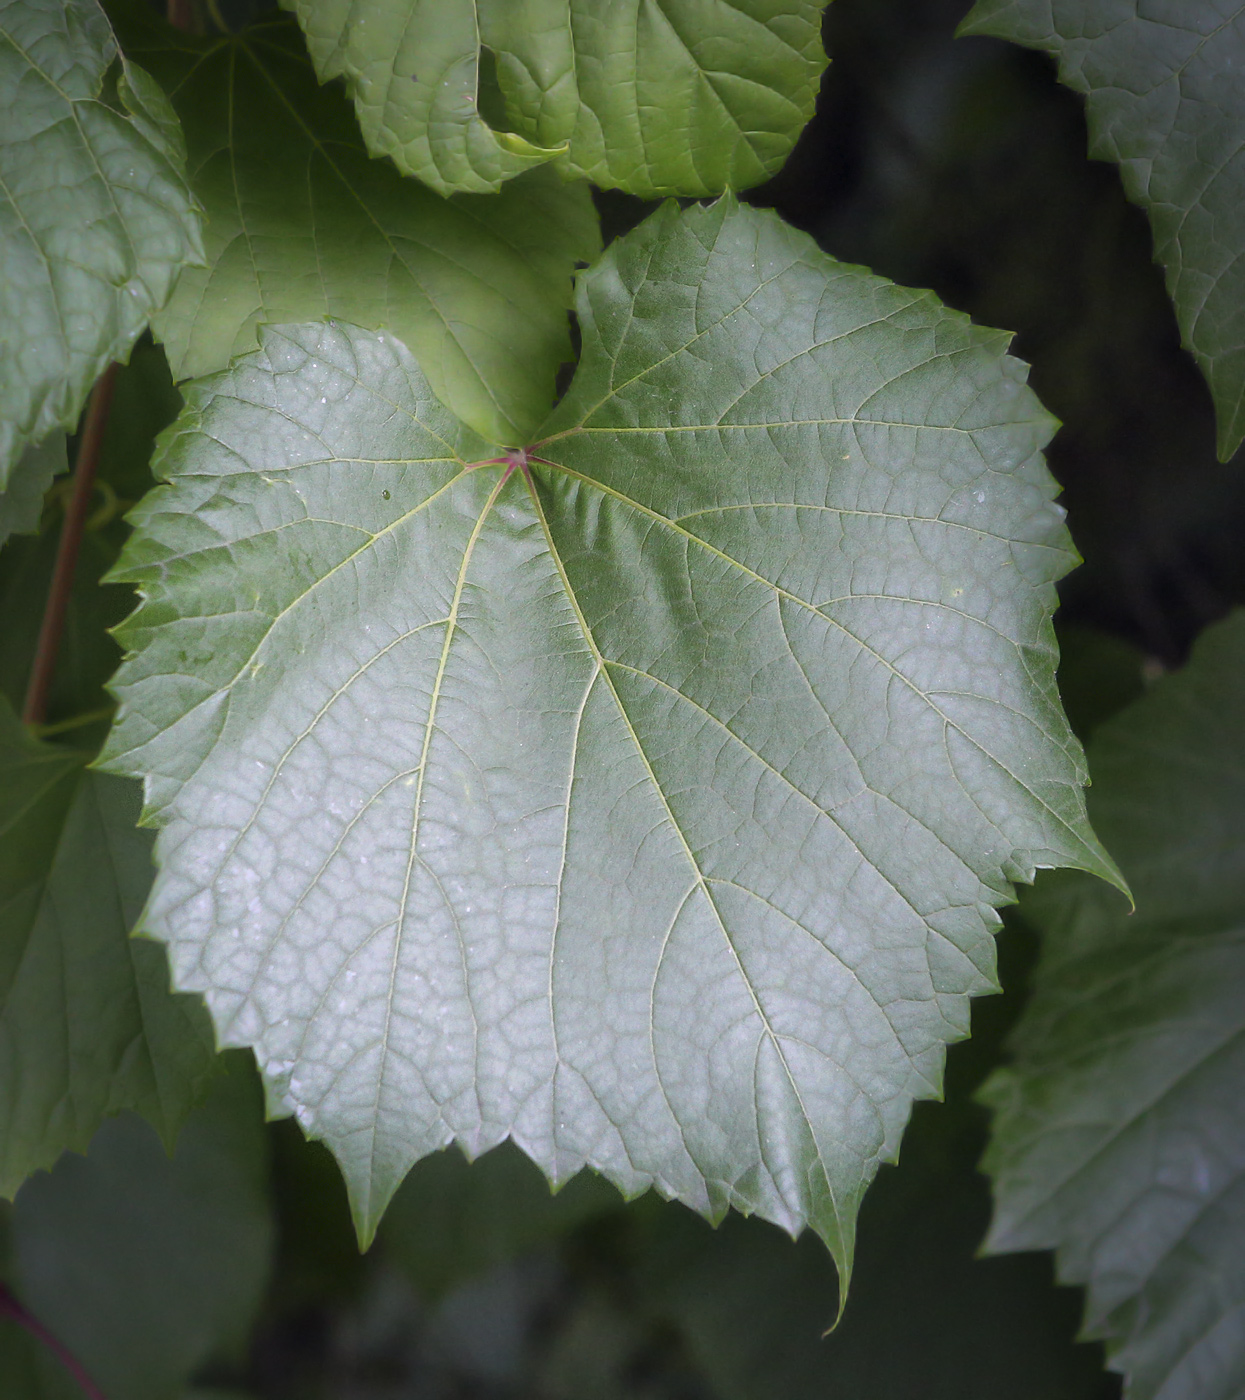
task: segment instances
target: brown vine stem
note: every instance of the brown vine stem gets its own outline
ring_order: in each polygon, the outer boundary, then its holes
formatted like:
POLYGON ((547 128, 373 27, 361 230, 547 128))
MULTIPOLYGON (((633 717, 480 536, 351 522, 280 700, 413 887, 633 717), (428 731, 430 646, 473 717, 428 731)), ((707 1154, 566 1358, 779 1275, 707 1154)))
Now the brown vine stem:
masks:
POLYGON ((0 1282, 0 1316, 9 1318, 49 1349, 80 1386, 88 1400, 106 1400, 104 1394, 69 1350, 17 1299, 6 1285, 0 1282))
POLYGON ((191 0, 167 0, 166 13, 167 21, 173 27, 188 32, 193 32, 195 28, 195 16, 191 0))
POLYGON ((73 489, 65 515, 51 584, 40 630, 23 710, 23 720, 29 725, 41 725, 45 719, 48 696, 55 668, 86 518, 90 508, 103 435, 109 412, 117 367, 115 362, 105 370, 94 387, 86 411, 75 464, 73 489))

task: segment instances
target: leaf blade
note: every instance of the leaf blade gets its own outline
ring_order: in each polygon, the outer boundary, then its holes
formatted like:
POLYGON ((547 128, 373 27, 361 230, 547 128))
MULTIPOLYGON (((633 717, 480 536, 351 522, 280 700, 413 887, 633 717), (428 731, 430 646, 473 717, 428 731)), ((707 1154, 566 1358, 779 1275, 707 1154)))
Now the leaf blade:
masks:
POLYGON ((43 506, 43 499, 55 476, 67 470, 66 440, 63 434, 56 433, 35 446, 28 446, 12 468, 8 486, 0 492, 0 546, 13 534, 37 533, 43 506))
POLYGON ((1039 451, 1050 429, 999 335, 827 257, 777 220, 725 200, 710 209, 664 211, 614 247, 580 285, 584 354, 575 384, 531 452, 503 454, 456 424, 398 342, 341 325, 267 330, 260 353, 200 387, 163 452, 164 486, 144 504, 122 573, 145 599, 122 633, 129 651, 109 766, 144 775, 163 868, 147 926, 170 945, 176 983, 204 990, 225 1043, 254 1044, 273 1096, 343 1161, 363 1239, 413 1160, 455 1139, 473 1156, 509 1135, 559 1182, 589 1163, 630 1194, 652 1185, 716 1217, 733 1205, 797 1230, 812 1223, 849 1273, 856 1205, 879 1160, 894 1155, 912 1098, 938 1093, 944 1044, 967 1031, 967 996, 993 987, 992 910, 1036 864, 1077 864, 1118 880, 1080 812, 1080 759, 1053 692, 1052 581, 1073 561, 1039 451), (864 654, 833 654, 835 584, 856 575, 863 601, 884 597, 869 643, 884 660, 857 696, 841 691, 864 654), (953 756, 927 700, 940 666, 961 686, 938 696, 966 739, 953 756), (911 598, 863 584, 888 558, 911 598), (727 527, 685 523, 709 506, 727 527), (925 623, 945 590, 936 644, 925 623), (867 519, 854 536, 825 520, 867 519))
POLYGON ((271 20, 228 38, 201 41, 175 32, 144 11, 117 9, 124 41, 167 87, 187 133, 191 184, 207 212, 206 266, 183 273, 168 305, 154 322, 177 379, 203 377, 256 346, 256 325, 334 317, 374 329, 389 328, 427 364, 433 388, 460 416, 494 438, 522 442, 548 410, 558 366, 571 355, 567 315, 573 267, 596 256, 601 238, 588 192, 541 172, 506 186, 499 197, 445 200, 368 157, 343 96, 319 87, 293 19, 271 20))
POLYGON ((1207 630, 1188 664, 1099 728, 1091 745, 1091 813, 1133 883, 1137 912, 1072 876, 1045 883, 1023 900, 1023 912, 1045 935, 1034 998, 1014 1032, 1014 1062, 991 1077, 981 1094, 996 1116, 983 1168, 992 1176, 997 1207, 987 1246, 996 1251, 1053 1247, 1062 1279, 1086 1285, 1086 1331, 1107 1341, 1109 1365, 1126 1375, 1130 1396, 1230 1395, 1238 1384, 1243 1355, 1234 1325, 1245 1291, 1238 1264, 1244 1144, 1239 1129, 1240 991, 1245 959, 1241 930, 1239 747, 1240 678, 1245 660, 1245 627, 1239 614, 1207 630))
POLYGON ((4 929, 0 1008, 4 1050, 0 1060, 0 1192, 10 1197, 33 1171, 50 1168, 65 1148, 83 1152, 101 1121, 130 1107, 146 1116, 167 1144, 173 1141, 182 1122, 208 1088, 214 1051, 211 1029, 201 1008, 169 992, 166 958, 156 945, 129 940, 150 884, 150 835, 134 830, 139 794, 131 784, 83 770, 88 755, 29 741, 6 703, 0 701, 0 752, 6 797, 0 815, 0 924, 4 929))
POLYGON ((435 7, 390 0, 350 7, 333 0, 287 0, 302 24, 321 80, 345 75, 370 151, 387 155, 440 193, 497 191, 506 180, 535 164, 553 160, 566 175, 647 197, 669 194, 710 195, 759 183, 777 170, 810 117, 825 59, 820 43, 821 0, 753 0, 649 6, 632 1, 604 9, 581 0, 441 0, 435 7), (510 132, 481 116, 481 57, 493 55, 510 132))
POLYGON ((203 258, 197 214, 184 181, 184 157, 175 119, 154 82, 121 58, 114 106, 104 99, 104 81, 120 57, 110 28, 95 0, 8 0, 0 14, 0 102, 6 113, 0 163, 4 300, 0 309, 5 351, 0 379, 0 490, 26 444, 41 441, 58 428, 71 431, 93 382, 111 360, 125 359, 149 318, 164 303, 183 264, 203 258))

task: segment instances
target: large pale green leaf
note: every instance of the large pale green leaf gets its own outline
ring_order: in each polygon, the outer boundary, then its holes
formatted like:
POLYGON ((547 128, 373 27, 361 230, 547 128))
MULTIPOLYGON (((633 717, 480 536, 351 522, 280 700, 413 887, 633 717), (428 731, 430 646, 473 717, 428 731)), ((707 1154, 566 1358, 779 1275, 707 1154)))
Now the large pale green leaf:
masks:
MULTIPOLYGON (((261 1096, 252 1071, 243 1063, 216 1079, 209 1097, 190 1116, 173 1152, 166 1149, 149 1126, 130 1113, 109 1121, 95 1134, 86 1157, 65 1155, 50 1173, 40 1173, 21 1189, 11 1212, 13 1286, 25 1305, 66 1345, 111 1400, 183 1400, 188 1377, 212 1355, 235 1353, 246 1341, 268 1277, 274 1232, 268 1197, 268 1165, 261 1096)), ((82 1395, 44 1348, 19 1342, 13 1349, 25 1364, 16 1377, 2 1370, 4 1400, 65 1400, 82 1395)), ((0 1368, 9 1362, 0 1339, 0 1368)))
POLYGON ((996 1215, 989 1243, 994 1250, 1056 1248, 1060 1276, 1087 1287, 1087 1332, 1108 1339, 1110 1364, 1127 1375, 1131 1400, 1236 1400, 1245 1385, 1245 678, 1245 614, 1240 613, 1205 634, 1187 667, 1097 731, 1090 748, 1094 822, 1131 881, 1137 914, 1114 892, 1072 875, 1044 882, 1023 902, 1026 915, 1044 931, 1044 948, 1034 1000, 1016 1031, 1014 1065, 996 1074, 984 1094, 997 1114, 986 1166, 995 1180, 996 1215))
POLYGON ((176 120, 159 88, 141 69, 119 60, 112 32, 95 0, 0 0, 0 490, 26 444, 42 440, 57 428, 72 429, 89 388, 109 361, 125 358, 153 312, 163 305, 183 264, 202 257, 197 215, 184 180, 184 158, 176 120))
POLYGON ((572 269, 598 254, 601 236, 587 187, 563 184, 551 170, 536 171, 493 198, 465 197, 448 202, 399 174, 390 162, 369 160, 348 102, 338 88, 319 87, 294 20, 272 20, 236 36, 206 42, 171 30, 145 11, 119 11, 123 41, 169 90, 187 138, 191 185, 207 211, 207 268, 186 270, 154 328, 166 344, 175 378, 198 377, 225 367, 231 356, 256 347, 256 324, 336 317, 371 328, 388 328, 418 356, 436 393, 466 422, 504 442, 521 443, 546 413, 558 365, 571 358, 568 324, 572 269))
POLYGON ((1091 155, 1119 163, 1127 194, 1147 210, 1183 337, 1209 381, 1217 409, 1220 457, 1227 459, 1245 438, 1245 221, 1240 216, 1245 200, 1245 9, 1238 0, 978 0, 960 32, 994 35, 1049 52, 1057 59, 1061 80, 1087 96, 1091 155))
POLYGON ((145 927, 169 943, 177 985, 204 990, 225 1043, 254 1045, 273 1098, 340 1157, 365 1239, 412 1162, 454 1139, 474 1155, 510 1135, 557 1180, 590 1163, 629 1193, 651 1185, 716 1217, 730 1205, 823 1234, 847 1271, 857 1202, 879 1161, 895 1154, 912 1097, 938 1094, 945 1043, 966 1033, 969 993, 993 987, 993 908, 1040 864, 1112 871, 1083 818, 1080 757, 1053 688, 1053 580, 1074 560, 1040 450, 1051 428, 1000 334, 827 256, 776 218, 725 201, 680 213, 672 203, 609 249, 579 288, 583 362, 528 462, 478 439, 437 402, 412 357, 390 337, 334 324, 275 329, 229 373, 197 386, 158 463, 170 483, 146 499, 121 571, 146 598, 126 627, 110 767, 144 776, 161 868, 145 927))
POLYGON ((10 1196, 35 1169, 51 1167, 65 1147, 83 1151, 104 1117, 132 1107, 148 1118, 169 1144, 212 1074, 212 1031, 202 1007, 189 997, 170 995, 166 955, 156 943, 128 938, 151 884, 151 834, 135 829, 141 797, 135 784, 84 769, 89 754, 30 741, 6 702, 0 699, 0 1195, 10 1196))
POLYGON ((778 169, 811 115, 825 58, 819 37, 824 0, 507 0, 282 0, 299 15, 320 77, 346 77, 367 145, 442 192, 486 192, 535 163, 553 159, 563 173, 647 197, 665 194, 705 195, 758 184, 778 169), (488 122, 489 73, 480 71, 485 54, 491 58, 505 107, 504 129, 488 122))

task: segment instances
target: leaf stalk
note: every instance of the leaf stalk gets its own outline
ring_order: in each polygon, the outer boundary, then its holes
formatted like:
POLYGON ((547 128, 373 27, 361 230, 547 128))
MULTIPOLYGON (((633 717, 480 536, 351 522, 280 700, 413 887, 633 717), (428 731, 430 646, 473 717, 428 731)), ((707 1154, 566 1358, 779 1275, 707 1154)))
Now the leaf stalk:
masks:
POLYGON ((22 1304, 5 1284, 0 1283, 0 1317, 7 1317, 40 1342, 52 1353, 75 1380, 89 1400, 106 1400, 104 1393, 95 1383, 75 1356, 22 1304))
POLYGON ((30 725, 42 725, 45 721, 48 697, 52 683, 84 530, 91 504, 102 441, 112 399, 117 367, 115 362, 105 370, 94 387, 86 412, 75 465, 72 493, 66 511, 53 574, 37 644, 23 709, 23 720, 30 725))

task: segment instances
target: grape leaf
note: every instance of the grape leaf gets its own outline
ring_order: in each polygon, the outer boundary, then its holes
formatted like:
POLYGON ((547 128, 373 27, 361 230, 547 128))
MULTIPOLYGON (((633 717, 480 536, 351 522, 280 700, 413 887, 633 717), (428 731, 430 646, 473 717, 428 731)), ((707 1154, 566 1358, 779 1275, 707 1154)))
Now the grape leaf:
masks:
POLYGON ((26 447, 21 457, 11 471, 7 488, 0 490, 0 546, 14 533, 32 533, 38 530, 45 495, 56 475, 67 470, 66 439, 63 433, 54 433, 40 444, 26 447))
MULTIPOLYGON (((190 1115, 173 1151, 167 1151, 148 1125, 130 1113, 109 1121, 95 1134, 86 1157, 65 1156, 49 1174, 40 1173, 21 1189, 12 1210, 13 1285, 27 1307, 66 1344, 110 1400, 175 1400, 191 1373, 213 1354, 234 1352, 245 1344, 267 1280, 275 1232, 268 1197, 268 1161, 260 1092, 247 1066, 217 1077, 206 1100, 190 1115)), ((31 1390, 4 1390, 5 1400, 44 1400, 82 1392, 61 1385, 62 1370, 43 1348, 33 1349, 31 1390)))
POLYGON ((134 829, 141 801, 136 785, 84 769, 90 754, 29 740, 6 702, 0 699, 0 1195, 10 1196, 35 1169, 50 1167, 66 1147, 83 1152, 103 1117, 133 1107, 149 1119, 169 1144, 213 1073, 213 1039, 207 1016, 195 999, 169 993, 166 955, 156 943, 128 938, 151 882, 151 834, 134 829))
POLYGON ((176 984, 205 992, 223 1043, 254 1046, 274 1102, 338 1154, 365 1241, 412 1162, 455 1139, 475 1155, 510 1135, 557 1181, 590 1163, 628 1193, 653 1185, 716 1217, 732 1204, 796 1230, 811 1222, 849 1272, 856 1203, 880 1160, 894 1156, 912 1097, 938 1094, 945 1043, 967 1033, 968 994, 993 987, 993 909, 1038 865, 1071 864, 1114 875, 1083 817, 1081 758, 1054 691, 1053 581, 1074 559, 1039 449, 1051 431, 1001 333, 979 330, 935 300, 834 262, 775 217, 723 200, 711 208, 664 208, 608 250, 577 291, 584 354, 569 392, 530 451, 499 455, 438 404, 413 358, 390 336, 333 324, 274 329, 229 373, 197 385, 156 466, 170 482, 141 504, 119 571, 145 598, 120 634, 127 649, 107 766, 146 777, 146 819, 164 826, 146 929, 169 943, 176 984))
POLYGON ((154 321, 178 380, 224 368, 232 356, 255 347, 257 323, 307 321, 332 316, 372 328, 387 327, 418 356, 436 393, 465 421, 502 441, 521 443, 545 415, 559 364, 571 358, 568 322, 573 267, 598 255, 601 236, 587 187, 565 185, 550 170, 539 171, 506 187, 499 197, 444 200, 367 155, 348 102, 338 88, 319 87, 294 20, 272 20, 232 37, 203 41, 172 30, 143 9, 117 10, 121 38, 168 90, 187 137, 191 186, 207 211, 207 267, 184 271, 168 306, 154 321))
POLYGON ((166 300, 182 264, 202 258, 198 219, 184 181, 184 155, 175 115, 149 75, 121 58, 107 21, 94 0, 0 0, 0 490, 27 443, 40 441, 59 428, 72 429, 91 385, 110 361, 125 358, 150 317, 166 300))
POLYGON ((778 170, 810 117, 826 60, 819 37, 824 0, 616 0, 608 6, 585 0, 282 0, 302 22, 320 78, 345 77, 367 145, 442 193, 496 191, 504 181, 537 163, 553 160, 563 174, 646 197, 668 194, 704 195, 756 185, 778 170), (491 63, 495 71, 509 131, 485 120, 491 63))
POLYGON ((997 1115, 985 1167, 995 1180, 996 1214, 988 1244, 994 1251, 1056 1248, 1060 1278, 1087 1286, 1087 1333, 1107 1339, 1109 1364, 1127 1375, 1131 1400, 1227 1400, 1240 1394, 1245 1365, 1245 1122, 1240 1109, 1245 1062, 1245 612, 1205 633, 1185 670, 1159 682, 1150 693, 1097 730, 1090 748, 1093 819, 1133 885, 1136 915, 1111 891, 1072 875, 1041 882, 1022 909, 1044 934, 1035 996, 1014 1034, 1015 1064, 996 1073, 982 1093, 997 1115))
POLYGON ((979 0, 959 32, 993 35, 1047 51, 1057 59, 1061 81, 1087 96, 1091 156, 1119 163, 1126 193, 1147 210, 1183 338, 1209 381, 1217 411, 1219 454, 1226 461, 1245 438, 1245 233, 1239 213, 1245 198, 1245 98, 1239 77, 1245 61, 1245 10, 1237 0, 1002 0, 979 0))

